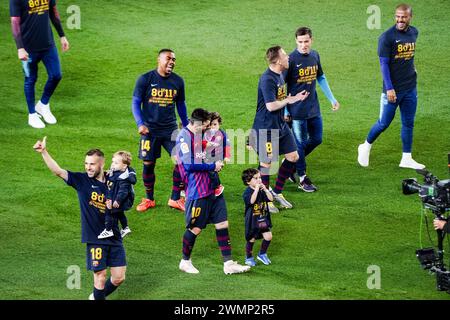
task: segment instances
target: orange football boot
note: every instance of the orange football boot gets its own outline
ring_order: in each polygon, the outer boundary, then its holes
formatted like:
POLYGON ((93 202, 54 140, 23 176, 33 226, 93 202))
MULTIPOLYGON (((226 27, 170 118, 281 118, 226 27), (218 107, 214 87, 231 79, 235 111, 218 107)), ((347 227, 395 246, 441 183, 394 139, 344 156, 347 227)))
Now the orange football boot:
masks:
POLYGON ((143 198, 140 204, 137 205, 136 210, 140 212, 143 212, 147 210, 156 206, 155 200, 151 200, 149 199, 143 198))
POLYGON ((169 199, 168 204, 171 208, 179 210, 184 212, 185 210, 185 202, 184 198, 181 198, 178 200, 169 199))

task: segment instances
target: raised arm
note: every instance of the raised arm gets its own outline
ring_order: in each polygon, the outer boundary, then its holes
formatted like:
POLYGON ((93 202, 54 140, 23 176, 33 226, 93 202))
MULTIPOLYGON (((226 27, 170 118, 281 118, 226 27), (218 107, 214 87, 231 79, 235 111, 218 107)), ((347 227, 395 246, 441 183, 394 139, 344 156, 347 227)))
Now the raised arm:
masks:
POLYGON ((250 198, 250 204, 252 204, 252 205, 256 202, 257 198, 260 188, 259 184, 254 190, 250 198))
POLYGON ((61 168, 53 158, 51 157, 46 148, 46 141, 47 137, 44 137, 42 141, 38 140, 36 143, 33 147, 34 148, 36 152, 41 153, 42 156, 45 163, 52 173, 66 181, 68 180, 68 174, 67 170, 61 168))

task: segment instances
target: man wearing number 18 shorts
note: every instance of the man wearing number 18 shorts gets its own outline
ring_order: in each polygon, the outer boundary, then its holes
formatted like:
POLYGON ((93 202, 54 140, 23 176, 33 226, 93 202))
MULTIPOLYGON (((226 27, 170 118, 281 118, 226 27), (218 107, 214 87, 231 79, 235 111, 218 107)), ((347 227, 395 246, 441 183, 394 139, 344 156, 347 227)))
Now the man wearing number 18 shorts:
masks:
POLYGON ((117 221, 113 222, 113 230, 114 236, 104 239, 97 239, 98 235, 104 229, 105 221, 106 200, 107 188, 105 175, 103 170, 104 166, 104 155, 102 151, 98 149, 91 149, 86 154, 84 163, 85 167, 85 172, 73 172, 62 169, 50 155, 46 148, 46 137, 41 141, 37 141, 33 148, 41 154, 45 163, 52 173, 63 179, 66 183, 77 191, 81 215, 82 243, 86 243, 87 265, 87 269, 94 272, 94 285, 93 292, 88 299, 93 300, 103 300, 120 286, 123 282, 125 278, 126 268, 126 256, 121 237, 117 221), (111 277, 106 280, 108 266, 110 269, 111 277))

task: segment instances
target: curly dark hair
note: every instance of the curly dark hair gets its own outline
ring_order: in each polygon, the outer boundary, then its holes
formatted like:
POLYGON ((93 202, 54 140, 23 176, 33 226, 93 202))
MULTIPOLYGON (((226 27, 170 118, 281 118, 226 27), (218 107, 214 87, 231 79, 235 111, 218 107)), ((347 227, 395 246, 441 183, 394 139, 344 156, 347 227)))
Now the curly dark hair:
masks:
POLYGON ((245 185, 247 186, 255 174, 259 173, 259 170, 252 168, 250 168, 245 170, 242 173, 242 180, 244 184, 245 185))
POLYGON ((210 122, 211 120, 211 122, 217 119, 220 126, 222 124, 222 120, 221 115, 217 112, 211 112, 210 114, 211 116, 210 122))

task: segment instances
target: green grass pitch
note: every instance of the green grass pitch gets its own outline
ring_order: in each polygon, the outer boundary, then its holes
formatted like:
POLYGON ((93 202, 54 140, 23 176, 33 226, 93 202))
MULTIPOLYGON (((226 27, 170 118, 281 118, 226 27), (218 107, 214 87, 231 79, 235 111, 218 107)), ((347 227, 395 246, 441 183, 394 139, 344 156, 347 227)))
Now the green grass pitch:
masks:
MULTIPOLYGON (((157 164, 156 209, 142 214, 132 210, 127 214, 133 233, 124 241, 129 263, 126 282, 110 299, 449 299, 450 295, 436 291, 434 278, 421 269, 415 256, 419 243, 421 205, 418 195, 406 197, 401 194, 401 179, 419 176, 413 171, 397 167, 401 156, 399 113, 391 126, 373 146, 370 168, 360 168, 356 161, 357 148, 378 116, 381 81, 377 55, 377 37, 393 24, 393 12, 396 1, 262 1, 112 1, 62 0, 57 3, 72 50, 61 55, 64 77, 50 103, 59 124, 39 130, 28 127, 22 74, 10 28, 8 2, 0 3, 0 64, 1 94, 0 143, 2 151, 0 189, 0 284, 0 299, 86 299, 92 289, 92 274, 85 270, 85 245, 80 244, 80 218, 76 193, 48 171, 39 155, 31 149, 35 141, 47 134, 49 151, 63 168, 82 172, 85 151, 92 147, 100 147, 106 152, 108 166, 113 152, 120 149, 130 150, 134 156, 133 165, 140 176, 143 167, 137 157, 138 135, 130 109, 132 92, 137 77, 156 66, 156 53, 163 47, 173 48, 177 56, 176 72, 185 79, 188 112, 199 106, 223 114, 225 128, 250 128, 255 114, 258 77, 267 67, 264 59, 265 49, 280 43, 289 53, 295 48, 294 31, 304 24, 312 28, 315 40, 313 48, 318 50, 332 91, 341 104, 341 111, 333 113, 324 95, 319 91, 324 123, 324 143, 308 157, 308 172, 321 191, 313 194, 300 193, 293 184, 287 184, 285 195, 296 207, 273 216, 273 240, 268 252, 273 264, 267 267, 259 265, 246 274, 225 276, 213 229, 210 225, 197 240, 192 257, 201 274, 193 276, 178 271, 184 225, 183 215, 165 206, 170 193, 172 166, 166 153, 157 164), (67 268, 72 265, 81 267, 81 289, 69 290, 66 286, 67 268), (366 8, 375 3, 381 8, 381 29, 369 30, 366 25, 369 15, 366 8), (66 11, 71 4, 81 9, 81 30, 70 30, 65 23, 71 14, 66 11), (379 266, 381 289, 368 289, 369 266, 379 266)), ((413 24, 420 32, 416 54, 419 100, 413 145, 415 158, 441 179, 447 179, 447 154, 450 150, 450 68, 448 18, 450 3, 443 0, 421 1, 410 1, 414 10, 413 24)), ((221 175, 229 212, 230 230, 234 258, 243 263, 245 251, 241 172, 252 163, 226 166, 221 175)), ((36 96, 41 93, 46 75, 41 64, 36 96)), ((141 179, 136 187, 137 200, 144 195, 141 179)), ((423 231, 424 246, 432 245, 423 231)))

